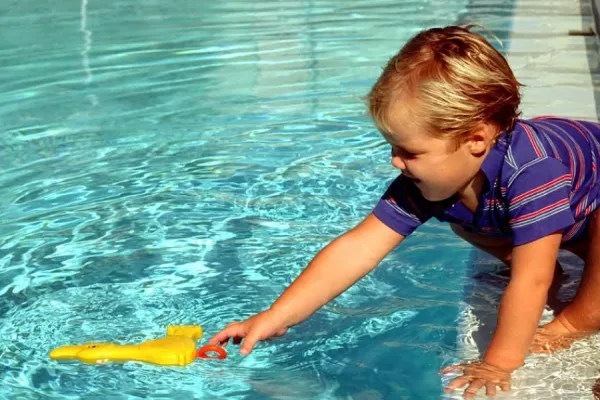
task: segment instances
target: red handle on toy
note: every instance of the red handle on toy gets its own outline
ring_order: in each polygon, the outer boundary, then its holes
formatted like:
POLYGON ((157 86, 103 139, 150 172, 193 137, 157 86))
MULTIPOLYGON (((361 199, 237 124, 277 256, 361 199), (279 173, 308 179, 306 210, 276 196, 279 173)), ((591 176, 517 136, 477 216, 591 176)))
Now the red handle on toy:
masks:
POLYGON ((225 359, 226 357, 226 351, 221 347, 217 345, 205 345, 198 350, 196 355, 198 358, 209 359, 225 359), (211 356, 206 353, 212 352, 217 353, 217 356, 211 356))

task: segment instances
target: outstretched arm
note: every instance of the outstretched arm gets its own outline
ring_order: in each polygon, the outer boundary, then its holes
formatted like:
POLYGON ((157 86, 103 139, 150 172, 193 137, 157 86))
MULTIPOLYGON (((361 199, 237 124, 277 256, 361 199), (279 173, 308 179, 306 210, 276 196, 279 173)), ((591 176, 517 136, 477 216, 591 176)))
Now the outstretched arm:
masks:
POLYGON ((306 319, 321 307, 340 294, 376 267, 381 260, 403 240, 404 236, 394 231, 370 213, 358 226, 337 238, 320 251, 304 270, 273 304, 269 309, 242 322, 233 322, 213 337, 209 343, 214 344, 234 338, 234 343, 245 337, 241 351, 247 355, 253 348, 257 341, 284 334, 288 328, 306 319))
POLYGON ((382 223, 378 218, 371 214, 361 223, 356 227, 333 241, 315 256, 308 266, 282 294, 270 308, 285 315, 285 321, 288 326, 294 325, 304 320, 315 311, 343 292, 376 267, 388 253, 402 241, 403 237, 382 223))

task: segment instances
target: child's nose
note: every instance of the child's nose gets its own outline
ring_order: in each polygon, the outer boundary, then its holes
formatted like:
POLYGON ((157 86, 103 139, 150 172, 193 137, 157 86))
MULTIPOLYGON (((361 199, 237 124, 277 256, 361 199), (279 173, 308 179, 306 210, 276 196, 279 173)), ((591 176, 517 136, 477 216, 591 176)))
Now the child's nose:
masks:
POLYGON ((391 164, 396 168, 401 170, 405 170, 406 168, 406 166, 402 158, 397 155, 393 154, 391 160, 391 164))

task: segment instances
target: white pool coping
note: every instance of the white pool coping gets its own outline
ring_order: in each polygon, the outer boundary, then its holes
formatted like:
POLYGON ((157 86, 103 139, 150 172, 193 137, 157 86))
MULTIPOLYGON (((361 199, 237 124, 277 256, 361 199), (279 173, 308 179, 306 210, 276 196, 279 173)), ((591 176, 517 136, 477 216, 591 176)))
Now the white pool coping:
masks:
POLYGON ((588 31, 594 24, 590 0, 560 0, 548 1, 526 0, 517 0, 513 18, 509 48, 507 58, 518 79, 527 86, 523 91, 522 111, 524 117, 539 115, 559 115, 598 121, 592 76, 590 72, 590 60, 595 66, 598 62, 598 54, 590 50, 586 44, 595 39, 591 37, 569 35, 569 31, 588 31))

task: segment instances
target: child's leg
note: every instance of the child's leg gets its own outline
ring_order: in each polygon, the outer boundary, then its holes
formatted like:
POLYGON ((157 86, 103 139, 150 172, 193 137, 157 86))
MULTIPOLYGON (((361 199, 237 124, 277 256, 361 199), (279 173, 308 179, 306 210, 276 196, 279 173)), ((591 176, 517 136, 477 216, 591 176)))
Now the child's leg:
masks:
POLYGON ((587 335, 600 329, 600 270, 600 215, 598 210, 593 215, 588 228, 587 239, 574 245, 564 247, 577 255, 585 261, 582 279, 576 295, 572 302, 553 320, 538 330, 531 346, 531 351, 537 353, 546 353, 568 348, 575 341, 587 335))
MULTIPOLYGON (((452 230, 460 237, 474 246, 487 253, 497 258, 510 267, 512 251, 513 246, 511 240, 467 232, 463 228, 456 224, 451 224, 452 230)), ((563 270, 559 263, 556 262, 555 274, 550 288, 548 292, 548 303, 551 308, 555 310, 562 309, 562 305, 556 299, 556 295, 560 287, 561 277, 563 270)))
POLYGON ((581 282, 576 295, 571 304, 570 303, 557 318, 571 330, 580 331, 595 331, 600 329, 600 215, 598 209, 593 215, 588 228, 588 243, 584 243, 587 248, 587 253, 584 258, 585 262, 581 282))
POLYGON ((512 251, 512 244, 510 240, 482 235, 477 234, 465 231, 462 227, 456 224, 451 224, 451 228, 455 234, 479 249, 497 258, 508 266, 510 266, 511 255, 512 251))
MULTIPOLYGON (((508 266, 510 266, 513 245, 511 241, 507 239, 499 238, 478 234, 467 232, 463 228, 456 224, 451 224, 451 228, 455 234, 479 249, 497 258, 508 266)), ((556 273, 557 275, 563 272, 562 268, 558 262, 556 264, 556 273)))

